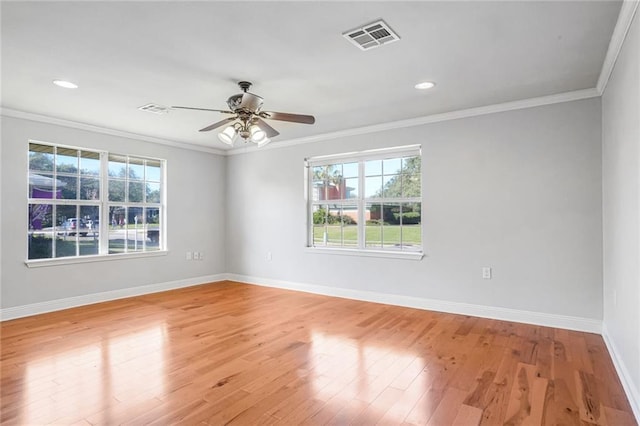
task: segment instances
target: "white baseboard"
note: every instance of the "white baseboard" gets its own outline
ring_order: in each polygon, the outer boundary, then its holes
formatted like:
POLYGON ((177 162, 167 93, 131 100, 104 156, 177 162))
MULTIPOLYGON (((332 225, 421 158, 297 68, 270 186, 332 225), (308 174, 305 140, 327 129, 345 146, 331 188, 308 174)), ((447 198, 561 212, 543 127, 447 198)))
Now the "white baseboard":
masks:
POLYGON ((226 279, 226 274, 216 274, 160 283, 91 294, 37 303, 26 305, 0 309, 0 321, 15 319, 55 311, 102 302, 165 291, 207 283, 222 281, 226 279))
POLYGON ((234 274, 223 273, 155 284, 121 289, 7 308, 0 309, 0 321, 8 320, 91 304, 197 285, 205 283, 229 280, 245 283, 357 300, 465 315, 567 329, 602 334, 602 322, 592 319, 543 313, 432 299, 332 287, 234 274))
POLYGON ((621 381, 626 394, 635 416, 637 422, 640 423, 640 392, 638 388, 634 383, 625 364, 620 357, 620 353, 611 337, 605 324, 603 324, 603 330, 602 335, 605 343, 610 354, 617 373, 621 381))
POLYGON ((601 321, 594 319, 511 309, 432 299, 340 288, 293 282, 235 274, 225 274, 228 280, 271 287, 371 302, 464 315, 545 326, 601 334, 602 330, 602 325, 601 321))

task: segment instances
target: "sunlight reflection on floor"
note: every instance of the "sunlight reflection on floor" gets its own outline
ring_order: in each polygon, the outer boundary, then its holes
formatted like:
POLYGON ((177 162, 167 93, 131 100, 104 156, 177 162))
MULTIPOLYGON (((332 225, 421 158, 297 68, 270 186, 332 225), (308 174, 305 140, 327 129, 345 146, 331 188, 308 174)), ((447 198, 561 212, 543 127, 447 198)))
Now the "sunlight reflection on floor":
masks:
POLYGON ((104 410, 102 417, 108 417, 109 408, 124 400, 152 392, 161 394, 165 387, 165 324, 160 323, 136 332, 114 337, 105 336, 101 344, 84 346, 43 356, 28 362, 26 366, 26 390, 24 394, 23 407, 19 423, 24 424, 39 424, 44 419, 57 419, 56 422, 65 423, 81 420, 74 418, 74 413, 85 412, 88 407, 96 412, 104 410), (49 398, 43 398, 42 394, 49 394, 49 398))
POLYGON ((413 408, 419 397, 427 391, 426 385, 429 381, 424 359, 412 353, 407 353, 396 350, 392 345, 361 345, 357 340, 312 330, 310 357, 312 361, 314 394, 316 398, 326 401, 328 409, 338 413, 336 420, 348 415, 358 405, 377 412, 372 417, 383 417, 386 423, 401 423, 413 408), (405 398, 409 392, 414 398, 405 398))

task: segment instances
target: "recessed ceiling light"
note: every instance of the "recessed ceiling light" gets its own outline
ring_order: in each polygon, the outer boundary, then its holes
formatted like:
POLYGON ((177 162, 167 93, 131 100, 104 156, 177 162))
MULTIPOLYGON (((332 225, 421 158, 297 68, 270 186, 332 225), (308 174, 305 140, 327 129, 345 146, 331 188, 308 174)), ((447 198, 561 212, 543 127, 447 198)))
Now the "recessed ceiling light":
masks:
POLYGON ((427 81, 416 84, 414 87, 417 89, 422 90, 433 88, 435 85, 435 83, 433 82, 427 81))
POLYGON ((53 83, 54 84, 60 87, 71 89, 79 88, 77 87, 79 86, 71 82, 63 80, 54 80, 53 83))

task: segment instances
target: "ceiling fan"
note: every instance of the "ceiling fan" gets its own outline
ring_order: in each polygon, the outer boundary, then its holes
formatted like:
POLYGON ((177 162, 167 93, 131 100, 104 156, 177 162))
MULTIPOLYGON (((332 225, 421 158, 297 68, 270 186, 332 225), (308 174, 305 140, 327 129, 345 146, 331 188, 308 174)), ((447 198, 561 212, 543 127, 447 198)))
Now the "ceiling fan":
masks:
POLYGON ((229 110, 176 106, 170 108, 175 109, 181 109, 217 112, 234 115, 198 130, 202 132, 207 132, 222 126, 230 124, 217 136, 222 142, 232 146, 238 136, 244 139, 255 143, 259 146, 263 146, 270 142, 270 138, 277 136, 280 133, 263 120, 267 119, 307 124, 315 124, 315 118, 310 115, 266 111, 262 111, 263 98, 247 91, 253 83, 241 80, 238 84, 242 92, 228 98, 227 103, 229 110))

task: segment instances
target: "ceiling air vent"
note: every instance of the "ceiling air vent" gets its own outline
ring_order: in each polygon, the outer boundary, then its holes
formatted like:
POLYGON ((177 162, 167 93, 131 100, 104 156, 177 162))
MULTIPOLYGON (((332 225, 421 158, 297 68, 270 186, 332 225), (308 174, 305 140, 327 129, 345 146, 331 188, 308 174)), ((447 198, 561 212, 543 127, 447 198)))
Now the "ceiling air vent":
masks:
POLYGON ((138 107, 138 109, 143 111, 150 112, 156 114, 165 114, 169 112, 170 108, 165 106, 160 105, 156 104, 151 103, 138 107))
POLYGON ((350 31, 343 33, 343 36, 362 50, 367 50, 399 40, 400 38, 383 20, 379 20, 350 31))

